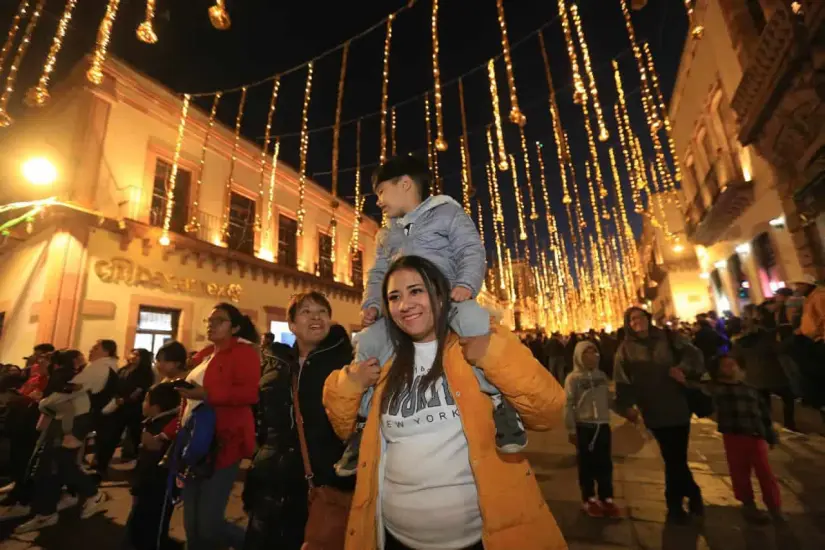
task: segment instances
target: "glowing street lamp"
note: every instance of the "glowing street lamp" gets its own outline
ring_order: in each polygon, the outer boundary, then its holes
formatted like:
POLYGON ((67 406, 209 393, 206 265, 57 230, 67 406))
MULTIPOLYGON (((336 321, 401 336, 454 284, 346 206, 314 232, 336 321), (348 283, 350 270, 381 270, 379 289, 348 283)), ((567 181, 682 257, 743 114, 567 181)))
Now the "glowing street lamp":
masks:
POLYGON ((22 173, 26 180, 33 185, 42 186, 51 185, 57 178, 57 169, 53 163, 44 157, 34 157, 25 161, 22 165, 22 173))

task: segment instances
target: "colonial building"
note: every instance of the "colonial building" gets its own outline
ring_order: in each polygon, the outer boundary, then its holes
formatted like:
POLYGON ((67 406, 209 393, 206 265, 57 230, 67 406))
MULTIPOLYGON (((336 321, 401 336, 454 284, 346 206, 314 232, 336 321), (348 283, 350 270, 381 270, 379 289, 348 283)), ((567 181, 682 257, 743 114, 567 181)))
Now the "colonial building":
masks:
MULTIPOLYGON (((216 123, 202 164, 200 155, 209 115, 193 107, 189 110, 173 204, 169 214, 169 243, 161 239, 181 105, 180 99, 163 87, 114 58, 106 62, 104 83, 94 88, 85 82, 85 63, 55 89, 49 106, 41 110, 28 109, 2 135, 2 182, 0 202, 54 200, 0 213, 0 224, 25 214, 36 214, 29 222, 18 224, 0 238, 0 361, 18 363, 39 342, 88 350, 97 338, 114 338, 124 350, 139 347, 154 349, 170 337, 196 349, 205 345, 204 320, 216 302, 229 301, 251 316, 261 331, 273 330, 286 340, 285 308, 292 294, 311 289, 322 291, 332 302, 334 320, 353 330, 359 322, 360 304, 366 270, 373 262, 377 224, 366 217, 360 225, 359 247, 353 255, 348 249, 356 217, 353 207, 343 202, 337 210, 337 240, 332 239, 330 193, 311 181, 306 182, 304 236, 297 237, 298 173, 282 162, 277 165, 271 213, 260 195, 261 146, 242 139, 236 152, 234 169, 228 189, 234 132, 216 123), (56 178, 24 180, 19 167, 26 163, 30 169, 56 167, 56 178)), ((272 167, 269 159, 263 168, 267 196, 272 167)))
MULTIPOLYGON (((778 66, 763 55, 753 58, 754 49, 744 44, 751 38, 739 36, 732 30, 746 20, 757 20, 770 14, 769 6, 790 3, 767 0, 698 0, 695 7, 692 33, 684 47, 670 108, 674 142, 683 167, 683 210, 686 221, 686 238, 696 249, 702 272, 718 310, 730 310, 738 314, 747 303, 758 303, 772 296, 777 289, 818 267, 813 257, 822 244, 805 236, 789 182, 788 170, 779 163, 775 153, 753 143, 755 134, 749 129, 755 121, 741 115, 742 91, 755 85, 756 79, 748 73, 751 61, 760 66, 778 66)), ((795 148, 796 159, 802 149, 795 148)))

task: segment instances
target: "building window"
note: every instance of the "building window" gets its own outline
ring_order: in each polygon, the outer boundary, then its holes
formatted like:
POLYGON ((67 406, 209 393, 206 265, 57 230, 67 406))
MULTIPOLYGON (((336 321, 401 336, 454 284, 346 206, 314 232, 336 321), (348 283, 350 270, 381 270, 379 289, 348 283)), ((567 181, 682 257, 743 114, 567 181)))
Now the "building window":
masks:
POLYGON ((745 0, 746 7, 754 26, 756 32, 760 36, 766 25, 766 19, 764 11, 760 3, 760 0, 745 0))
POLYGON ((270 321, 270 331, 274 336, 274 341, 290 346, 292 346, 296 339, 295 335, 290 331, 288 323, 283 321, 270 321))
POLYGON ((740 308, 751 303, 750 294, 750 283, 745 274, 739 253, 733 253, 728 259, 727 263, 729 271, 740 308))
MULTIPOLYGON (((164 223, 166 207, 168 200, 168 189, 169 181, 172 171, 172 164, 165 159, 156 158, 150 215, 150 225, 162 227, 164 223)), ((184 227, 188 221, 189 197, 192 175, 191 171, 183 169, 179 165, 176 181, 172 211, 170 221, 170 230, 177 233, 184 233, 184 227)))
POLYGON ((176 338, 177 334, 180 311, 176 310, 142 306, 139 309, 137 327, 133 349, 147 349, 154 355, 165 342, 176 338))
POLYGON ((353 285, 357 288, 363 288, 363 250, 359 250, 351 257, 351 277, 353 285))
POLYGON ((324 234, 319 234, 318 243, 318 263, 316 275, 323 279, 332 280, 334 279, 334 266, 332 260, 332 237, 324 234))
POLYGON ((293 268, 297 267, 297 221, 279 214, 279 219, 278 264, 293 268))
POLYGON ((232 192, 230 198, 230 204, 229 221, 227 242, 228 248, 249 254, 253 254, 255 238, 254 230, 255 210, 256 206, 255 201, 244 196, 238 193, 232 192))

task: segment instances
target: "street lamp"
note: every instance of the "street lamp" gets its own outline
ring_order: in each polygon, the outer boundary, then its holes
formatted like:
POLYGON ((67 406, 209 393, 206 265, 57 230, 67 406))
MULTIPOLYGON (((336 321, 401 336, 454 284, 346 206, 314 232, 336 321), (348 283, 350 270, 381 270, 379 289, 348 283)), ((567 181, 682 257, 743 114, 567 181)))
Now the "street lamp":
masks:
POLYGON ((34 157, 25 161, 22 165, 22 173, 26 180, 33 185, 40 186, 44 186, 51 185, 57 178, 57 169, 51 161, 44 157, 34 157))

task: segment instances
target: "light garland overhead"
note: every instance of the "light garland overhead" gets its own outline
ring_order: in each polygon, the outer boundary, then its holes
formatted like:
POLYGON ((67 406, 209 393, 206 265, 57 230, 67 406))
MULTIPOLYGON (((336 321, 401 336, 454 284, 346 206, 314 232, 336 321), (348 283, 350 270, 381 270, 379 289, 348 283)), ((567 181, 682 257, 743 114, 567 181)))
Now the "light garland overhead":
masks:
POLYGON ((392 157, 397 155, 397 137, 396 133, 397 127, 396 111, 396 107, 394 105, 391 110, 391 140, 392 146, 391 153, 392 157))
POLYGON ((704 35, 704 26, 695 22, 694 11, 695 0, 684 0, 684 3, 690 27, 691 37, 696 40, 701 39, 704 35))
POLYGON ((497 15, 501 33, 502 50, 508 82, 511 109, 509 115, 509 120, 520 127, 524 127, 527 121, 526 117, 521 111, 519 107, 513 67, 503 5, 503 0, 496 0, 497 10, 497 15))
MULTIPOLYGON (((383 165, 387 157, 387 134, 386 127, 388 111, 388 93, 389 73, 390 51, 392 35, 392 26, 394 17, 391 13, 387 21, 386 30, 386 35, 384 45, 382 81, 381 111, 380 132, 380 142, 381 146, 380 155, 380 163, 383 165)), ((340 115, 336 120, 336 124, 340 126, 340 115)), ((342 76, 344 73, 343 64, 342 66, 342 76)))
POLYGON ((230 157, 229 174, 225 186, 223 220, 221 232, 222 243, 228 242, 231 201, 231 195, 237 158, 237 153, 240 141, 240 134, 247 94, 247 87, 242 88, 238 111, 236 117, 233 145, 230 157))
POLYGON ((500 292, 506 289, 503 249, 499 225, 500 221, 497 217, 498 211, 496 204, 497 200, 495 194, 497 194, 497 186, 494 179, 496 172, 492 158, 486 166, 486 170, 488 185, 488 190, 490 190, 490 198, 493 205, 493 230, 496 247, 496 251, 498 271, 498 285, 500 292))
POLYGON ((356 125, 356 161, 354 199, 355 218, 350 243, 350 253, 355 254, 359 249, 359 240, 361 216, 364 200, 361 195, 361 120, 358 119, 356 125))
POLYGON ((499 171, 507 171, 509 167, 504 141, 498 93, 495 70, 494 60, 490 59, 488 63, 488 75, 490 91, 492 103, 498 150, 498 167, 499 171))
POLYGON ((599 131, 598 137, 599 141, 604 142, 609 138, 609 134, 607 130, 601 105, 599 99, 597 86, 593 72, 588 48, 577 6, 574 2, 570 8, 574 24, 577 34, 582 54, 582 58, 585 70, 588 79, 589 93, 589 99, 592 100, 593 108, 595 112, 599 131))
POLYGON ((442 111, 442 98, 439 59, 438 18, 438 0, 432 0, 432 18, 431 16, 433 73, 434 81, 434 103, 436 123, 436 134, 435 147, 437 151, 442 152, 447 150, 448 146, 444 137, 442 111))
POLYGON ((463 136, 460 137, 461 169, 462 195, 462 202, 464 209, 468 216, 472 216, 470 198, 470 190, 468 174, 468 164, 466 151, 468 150, 463 136))
POLYGON ((191 97, 187 93, 184 97, 182 105, 171 171, 167 185, 167 194, 162 233, 159 242, 162 246, 170 245, 169 232, 172 214, 175 202, 175 192, 181 151, 184 138, 188 112, 191 97))
POLYGON ((21 0, 10 25, 7 37, 0 51, 0 74, 4 73, 6 60, 14 44, 18 32, 20 28, 20 22, 27 16, 30 0, 21 0))
POLYGON ((429 97, 429 93, 426 93, 424 98, 426 133, 428 166, 431 178, 430 179, 430 195, 437 195, 437 183, 435 173, 435 161, 434 163, 435 153, 432 138, 430 102, 429 97))
POLYGON ((307 156, 308 152, 309 139, 308 130, 308 113, 311 95, 314 64, 313 62, 308 63, 302 116, 300 146, 299 189, 299 200, 297 214, 297 224, 296 237, 303 237, 303 229, 304 218, 306 214, 305 205, 307 156))
POLYGON ((488 126, 486 131, 489 157, 489 165, 492 169, 492 174, 488 174, 488 185, 491 185, 490 190, 494 221, 499 223, 503 222, 503 215, 500 202, 500 196, 497 175, 495 168, 495 155, 493 146, 492 129, 488 126))
POLYGON ((579 70, 579 66, 575 47, 565 4, 565 0, 557 0, 559 18, 560 18, 565 39, 568 56, 571 65, 573 84, 573 98, 575 103, 579 104, 585 101, 587 93, 579 70))
POLYGON ((107 56, 108 46, 110 41, 112 28, 118 13, 118 9, 120 4, 120 0, 109 0, 105 14, 99 25, 95 49, 92 55, 92 60, 91 65, 86 74, 89 81, 94 84, 99 85, 103 82, 103 65, 107 56))
POLYGON ((275 195, 276 175, 279 157, 280 145, 280 140, 276 138, 271 162, 272 166, 270 174, 269 189, 266 205, 266 220, 263 241, 265 248, 263 249, 261 257, 270 261, 274 261, 275 257, 273 252, 274 246, 271 236, 273 212, 272 211, 275 195))
POLYGON ((205 166, 208 146, 215 122, 217 110, 222 95, 219 91, 214 97, 201 149, 201 155, 199 164, 198 177, 194 191, 194 196, 191 221, 183 229, 188 233, 195 233, 200 229, 199 214, 199 204, 205 166))
MULTIPOLYGON (((8 105, 15 88, 16 79, 22 62, 25 56, 31 42, 31 37, 38 23, 45 4, 45 0, 38 0, 27 24, 23 32, 21 41, 19 45, 15 56, 12 61, 0 99, 0 128, 7 127, 13 123, 13 119, 8 112, 8 105)), ((11 32, 9 36, 11 39, 11 32)))
POLYGON ((651 78, 652 87, 658 101, 658 105, 661 119, 663 123, 674 168, 674 175, 676 182, 682 182, 682 177, 679 159, 672 135, 672 128, 669 116, 659 84, 658 74, 655 68, 652 53, 647 42, 643 42, 643 48, 647 63, 648 72, 651 78))
MULTIPOLYGON (((349 49, 349 43, 347 43, 342 51, 342 55, 338 86, 335 119, 333 130, 332 172, 331 178, 332 182, 331 190, 333 197, 337 197, 338 181, 338 173, 341 119, 343 106, 343 101, 349 49)), ((386 143, 386 138, 382 124, 382 156, 386 143)), ((386 117, 382 117, 382 123, 383 123, 386 117)), ((390 31, 388 22, 388 36, 390 31)), ((385 76, 387 70, 385 62, 385 76)), ((384 111, 387 107, 384 103, 384 111)), ((382 165, 385 159, 382 157, 382 165)), ((386 97, 386 90, 383 95, 386 97)))
POLYGON ((528 189, 530 213, 528 218, 532 221, 538 220, 538 216, 536 208, 534 187, 532 180, 531 168, 529 158, 529 153, 523 128, 519 127, 521 145, 523 154, 526 179, 528 189))
POLYGON ((466 158, 466 164, 467 168, 466 172, 468 187, 471 195, 474 190, 472 179, 472 164, 469 146, 467 131, 466 113, 464 99, 463 77, 458 79, 458 85, 460 105, 461 124, 462 130, 462 136, 464 143, 463 153, 466 158))
POLYGON ((153 44, 157 43, 158 39, 157 35, 153 28, 153 23, 155 15, 156 0, 146 0, 146 8, 145 19, 139 26, 136 31, 136 35, 139 40, 147 44, 153 44))
POLYGON ((657 116, 656 110, 651 101, 648 86, 648 77, 641 51, 638 45, 631 17, 626 0, 620 0, 621 9, 623 14, 628 35, 639 72, 642 101, 646 117, 652 132, 657 132, 661 124, 657 116))
POLYGON ((46 59, 40 78, 35 86, 29 89, 25 97, 26 105, 34 107, 40 107, 46 105, 50 97, 48 90, 49 81, 55 66, 57 57, 61 49, 77 0, 66 0, 64 10, 60 19, 48 53, 46 59))
POLYGON ((518 183, 517 169, 513 155, 511 153, 510 160, 511 174, 515 197, 516 201, 519 232, 518 236, 519 240, 526 240, 527 236, 524 215, 524 208, 521 194, 518 183))
MULTIPOLYGON (((265 170, 271 136, 272 123, 276 108, 280 85, 280 79, 276 79, 273 83, 273 89, 271 94, 265 129, 264 142, 261 150, 259 166, 259 204, 264 203, 265 170)), ((263 217, 260 212, 260 209, 256 209, 256 213, 254 227, 255 233, 261 233, 263 217)))

